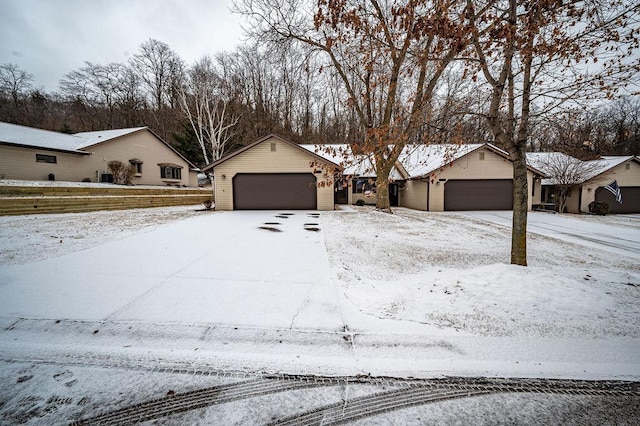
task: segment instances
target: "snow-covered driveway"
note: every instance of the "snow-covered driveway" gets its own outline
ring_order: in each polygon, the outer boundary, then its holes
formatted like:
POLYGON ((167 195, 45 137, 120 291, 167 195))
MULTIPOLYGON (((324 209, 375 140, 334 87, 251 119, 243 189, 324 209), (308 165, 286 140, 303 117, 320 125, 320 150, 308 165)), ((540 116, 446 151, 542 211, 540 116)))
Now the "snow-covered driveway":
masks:
MULTIPOLYGON (((528 232, 537 234, 581 245, 631 257, 640 260, 640 215, 627 215, 600 217, 593 217, 569 214, 555 214, 543 212, 529 212, 527 226, 528 232)), ((512 220, 512 211, 475 211, 457 213, 510 228, 512 220)))
POLYGON ((332 297, 324 298, 325 292, 320 290, 327 282, 328 264, 322 234, 306 228, 317 228, 318 219, 304 212, 282 215, 277 212, 235 212, 204 215, 173 223, 148 232, 56 258, 30 264, 0 268, 0 317, 42 318, 104 321, 108 320, 174 323, 208 323, 289 328, 306 319, 300 309, 314 310, 315 304, 308 302, 310 298, 326 305, 332 304, 332 297))

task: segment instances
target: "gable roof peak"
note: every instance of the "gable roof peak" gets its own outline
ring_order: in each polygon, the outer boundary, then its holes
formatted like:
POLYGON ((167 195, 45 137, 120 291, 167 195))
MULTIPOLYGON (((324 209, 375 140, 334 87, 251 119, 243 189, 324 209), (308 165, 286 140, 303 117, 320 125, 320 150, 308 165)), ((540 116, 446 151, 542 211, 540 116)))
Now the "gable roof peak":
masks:
POLYGON ((268 140, 274 138, 288 145, 304 152, 323 162, 328 163, 340 169, 340 166, 334 162, 304 148, 303 145, 295 143, 281 136, 274 133, 270 133, 239 149, 227 155, 222 158, 211 163, 202 168, 202 172, 210 171, 220 164, 225 162, 243 153, 268 140))

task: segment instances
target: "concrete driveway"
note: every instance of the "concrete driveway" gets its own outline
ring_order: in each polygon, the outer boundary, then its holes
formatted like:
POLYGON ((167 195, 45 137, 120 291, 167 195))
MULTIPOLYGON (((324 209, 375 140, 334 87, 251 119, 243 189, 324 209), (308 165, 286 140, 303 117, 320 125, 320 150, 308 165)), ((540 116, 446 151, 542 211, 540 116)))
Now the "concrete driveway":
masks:
MULTIPOLYGON (((336 311, 334 293, 325 291, 329 270, 325 246, 315 214, 303 212, 281 214, 277 212, 234 212, 210 214, 178 222, 144 233, 64 256, 30 264, 0 269, 0 317, 45 318, 104 321, 138 321, 172 323, 208 323, 288 328, 304 325, 307 311, 314 317, 329 318, 314 311, 319 305, 332 312, 336 311)), ((341 325, 329 319, 327 326, 338 329, 341 325)))
MULTIPOLYGON (((613 216, 615 221, 626 220, 635 225, 626 227, 610 225, 606 223, 612 216, 582 218, 578 215, 564 214, 555 214, 540 212, 528 212, 528 232, 553 238, 638 259, 640 259, 640 215, 613 216)), ((512 211, 474 211, 458 213, 501 226, 511 227, 512 221, 512 211)))

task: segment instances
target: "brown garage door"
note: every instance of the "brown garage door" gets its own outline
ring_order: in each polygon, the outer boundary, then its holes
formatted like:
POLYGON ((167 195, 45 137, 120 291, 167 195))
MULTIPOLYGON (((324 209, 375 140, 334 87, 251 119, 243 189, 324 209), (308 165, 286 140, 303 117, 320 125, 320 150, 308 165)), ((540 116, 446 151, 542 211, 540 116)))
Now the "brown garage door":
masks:
POLYGON ((474 210, 512 210, 513 206, 512 183, 511 179, 503 180, 450 180, 445 183, 444 194, 444 210, 449 211, 474 210))
POLYGON ((609 206, 609 213, 640 213, 640 187, 621 187, 622 201, 622 205, 615 200, 615 196, 609 191, 601 187, 596 190, 596 201, 605 201, 609 206))
POLYGON ((233 179, 234 210, 263 210, 296 209, 313 210, 317 209, 317 200, 316 177, 310 173, 283 173, 281 174, 236 174, 233 179))

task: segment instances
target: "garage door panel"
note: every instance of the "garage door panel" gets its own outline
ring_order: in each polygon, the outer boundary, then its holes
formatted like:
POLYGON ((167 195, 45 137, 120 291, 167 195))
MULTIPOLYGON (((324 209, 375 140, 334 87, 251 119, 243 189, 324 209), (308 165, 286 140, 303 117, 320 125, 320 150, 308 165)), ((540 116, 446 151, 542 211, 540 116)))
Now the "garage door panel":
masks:
POLYGON ((317 198, 316 177, 310 173, 264 173, 262 174, 237 174, 233 179, 234 210, 269 210, 288 209, 315 210, 317 206, 317 198))
POLYGON ((444 195, 444 210, 449 211, 478 210, 512 210, 513 206, 513 181, 510 179, 497 179, 495 180, 450 180, 445 182, 444 195))
POLYGON ((596 190, 596 195, 595 197, 596 201, 605 201, 609 206, 609 213, 615 214, 636 213, 640 213, 640 187, 621 187, 622 199, 623 203, 621 204, 616 201, 614 195, 609 191, 601 187, 596 190))

